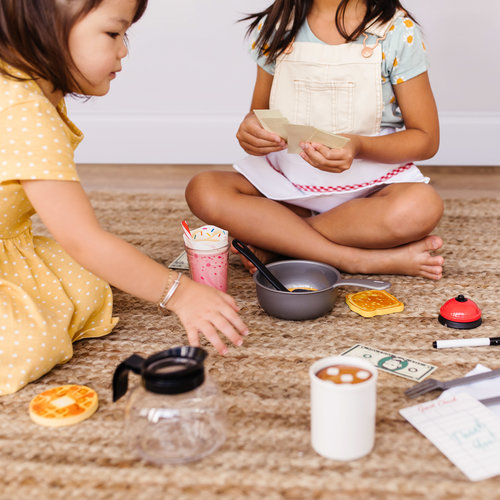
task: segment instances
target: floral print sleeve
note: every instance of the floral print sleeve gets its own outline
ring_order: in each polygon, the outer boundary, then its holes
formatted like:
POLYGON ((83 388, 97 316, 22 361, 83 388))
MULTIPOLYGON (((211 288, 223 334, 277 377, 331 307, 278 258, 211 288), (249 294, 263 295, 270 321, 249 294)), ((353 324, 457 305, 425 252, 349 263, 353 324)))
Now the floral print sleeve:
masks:
POLYGON ((262 19, 257 27, 250 35, 248 39, 249 45, 249 50, 251 58, 262 68, 267 72, 272 75, 274 75, 275 69, 275 63, 268 63, 267 57, 258 50, 257 43, 257 39, 264 23, 265 19, 262 19))
POLYGON ((429 67, 426 50, 421 31, 417 24, 407 16, 396 20, 389 30, 386 40, 382 43, 383 57, 382 72, 383 80, 388 79, 394 85, 400 84, 425 72, 429 67))

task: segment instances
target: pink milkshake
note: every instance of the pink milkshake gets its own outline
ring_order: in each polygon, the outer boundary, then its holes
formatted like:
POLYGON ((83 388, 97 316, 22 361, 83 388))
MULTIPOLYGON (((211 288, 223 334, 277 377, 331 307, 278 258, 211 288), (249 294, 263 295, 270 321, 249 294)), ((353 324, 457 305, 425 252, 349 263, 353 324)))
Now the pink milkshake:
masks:
POLYGON ((227 274, 228 268, 229 246, 227 232, 214 226, 205 226, 191 231, 192 238, 184 236, 185 248, 187 255, 190 269, 191 277, 194 281, 208 285, 225 292, 227 289, 227 274))

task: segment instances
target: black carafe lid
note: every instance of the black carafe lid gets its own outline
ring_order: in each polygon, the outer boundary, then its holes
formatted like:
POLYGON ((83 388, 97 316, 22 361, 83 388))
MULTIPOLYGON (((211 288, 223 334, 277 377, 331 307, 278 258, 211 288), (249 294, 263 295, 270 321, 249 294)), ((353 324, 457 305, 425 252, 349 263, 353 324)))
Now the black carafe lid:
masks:
POLYGON ((179 394, 193 390, 204 382, 204 361, 208 353, 200 347, 181 346, 157 353, 145 359, 135 353, 118 365, 113 376, 113 401, 117 401, 127 392, 128 384, 128 374, 130 370, 141 376, 143 385, 148 391, 160 394, 179 394))

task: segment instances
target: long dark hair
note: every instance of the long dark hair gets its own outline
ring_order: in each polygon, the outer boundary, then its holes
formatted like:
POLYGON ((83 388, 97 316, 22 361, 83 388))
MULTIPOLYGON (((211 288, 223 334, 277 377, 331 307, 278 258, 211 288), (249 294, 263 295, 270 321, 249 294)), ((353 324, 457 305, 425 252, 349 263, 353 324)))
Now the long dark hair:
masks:
MULTIPOLYGON (((256 48, 262 54, 267 56, 269 62, 274 62, 279 55, 283 52, 294 39, 298 31, 305 21, 312 7, 314 0, 275 0, 268 8, 263 11, 246 16, 239 21, 251 21, 247 31, 247 36, 256 29, 265 17, 265 20, 256 40, 256 48)), ((347 42, 357 39, 368 26, 376 22, 388 22, 395 14, 398 9, 403 9, 399 0, 365 0, 366 8, 366 14, 360 24, 350 34, 346 30, 344 20, 347 6, 350 0, 341 0, 336 13, 335 22, 337 29, 347 42)), ((414 18, 405 10, 410 18, 414 18)))
MULTIPOLYGON (((78 93, 79 87, 71 71, 74 66, 68 47, 69 34, 76 22, 101 4, 103 0, 0 0, 0 60, 27 74, 32 79, 40 78, 51 82, 55 90, 60 90, 65 94, 71 94, 78 93)), ((137 7, 133 22, 139 20, 146 8, 148 0, 137 0, 137 7)), ((16 79, 21 79, 10 72, 4 64, 0 64, 0 73, 16 79)))

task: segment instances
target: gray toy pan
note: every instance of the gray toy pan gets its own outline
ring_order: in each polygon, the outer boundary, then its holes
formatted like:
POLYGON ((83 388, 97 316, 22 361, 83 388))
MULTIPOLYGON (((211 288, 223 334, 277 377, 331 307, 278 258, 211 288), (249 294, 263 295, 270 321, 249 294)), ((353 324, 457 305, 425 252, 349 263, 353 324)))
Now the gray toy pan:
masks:
POLYGON ((288 288, 311 288, 316 290, 301 292, 287 292, 274 289, 265 278, 259 270, 253 276, 255 282, 258 301, 261 307, 269 314, 278 318, 290 320, 309 320, 326 314, 331 311, 338 295, 337 287, 344 286, 354 286, 381 290, 389 288, 391 284, 385 281, 364 279, 342 279, 338 270, 329 265, 313 261, 303 260, 288 260, 271 263, 265 267, 288 288))

